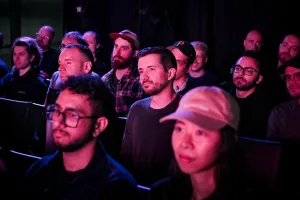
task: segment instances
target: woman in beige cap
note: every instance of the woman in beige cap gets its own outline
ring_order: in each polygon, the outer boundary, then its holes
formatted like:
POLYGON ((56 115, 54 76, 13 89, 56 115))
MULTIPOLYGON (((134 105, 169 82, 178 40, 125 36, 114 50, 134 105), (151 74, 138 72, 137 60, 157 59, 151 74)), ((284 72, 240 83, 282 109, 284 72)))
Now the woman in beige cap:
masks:
POLYGON ((232 96, 220 88, 214 87, 195 87, 183 96, 176 111, 160 120, 162 123, 169 120, 177 120, 172 135, 172 144, 176 162, 175 173, 168 178, 160 181, 152 186, 151 198, 156 200, 163 199, 198 200, 207 199, 235 199, 239 192, 237 181, 238 176, 237 157, 237 129, 239 121, 239 106, 232 96))

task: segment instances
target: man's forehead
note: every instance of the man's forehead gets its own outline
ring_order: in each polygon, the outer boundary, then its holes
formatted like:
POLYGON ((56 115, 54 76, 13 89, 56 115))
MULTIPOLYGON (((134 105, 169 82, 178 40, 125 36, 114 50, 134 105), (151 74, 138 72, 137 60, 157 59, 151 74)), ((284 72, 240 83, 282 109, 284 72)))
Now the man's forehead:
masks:
POLYGON ((130 42, 126 40, 121 37, 118 37, 115 41, 114 43, 121 46, 131 46, 131 43, 130 42))
POLYGON ((175 49, 171 49, 173 50, 171 51, 176 58, 176 59, 185 60, 189 58, 181 52, 178 48, 173 48, 175 49))
POLYGON ((283 42, 285 42, 291 45, 296 46, 300 46, 300 39, 293 35, 289 35, 285 37, 283 42))
POLYGON ((287 66, 284 72, 286 74, 288 74, 300 72, 300 69, 298 68, 296 68, 292 66, 287 66))
POLYGON ((14 52, 19 52, 19 53, 23 52, 27 52, 26 47, 24 46, 15 46, 14 48, 14 52))
POLYGON ((258 65, 258 61, 255 59, 251 57, 245 56, 242 57, 238 60, 236 64, 243 65, 244 67, 249 66, 253 67, 258 68, 257 65, 258 65))
POLYGON ((66 45, 71 44, 79 44, 77 40, 78 39, 76 39, 72 37, 68 38, 65 38, 62 42, 62 44, 66 45))
POLYGON ((249 33, 247 36, 247 39, 253 39, 262 40, 262 37, 260 33, 256 32, 251 32, 253 33, 249 33))

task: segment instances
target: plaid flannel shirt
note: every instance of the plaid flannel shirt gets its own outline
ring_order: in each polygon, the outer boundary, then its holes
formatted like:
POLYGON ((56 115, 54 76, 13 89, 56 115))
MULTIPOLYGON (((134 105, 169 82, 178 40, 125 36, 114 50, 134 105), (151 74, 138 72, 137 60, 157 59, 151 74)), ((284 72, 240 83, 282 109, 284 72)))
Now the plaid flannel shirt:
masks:
POLYGON ((126 74, 123 75, 123 76, 117 85, 116 89, 112 82, 113 77, 115 74, 115 69, 110 70, 109 72, 102 76, 102 80, 115 98, 115 109, 119 116, 127 116, 129 110, 131 105, 138 100, 139 100, 146 97, 144 94, 143 89, 139 81, 139 74, 136 66, 128 70, 126 74))

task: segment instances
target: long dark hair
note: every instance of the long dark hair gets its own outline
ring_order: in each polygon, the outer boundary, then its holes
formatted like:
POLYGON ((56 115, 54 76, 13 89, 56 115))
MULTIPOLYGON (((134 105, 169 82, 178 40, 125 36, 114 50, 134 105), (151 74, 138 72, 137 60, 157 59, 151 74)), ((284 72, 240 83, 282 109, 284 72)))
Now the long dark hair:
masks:
MULTIPOLYGON (((220 154, 216 162, 216 169, 215 176, 216 186, 216 190, 213 195, 216 199, 223 198, 221 199, 235 198, 237 195, 240 196, 240 187, 242 187, 241 183, 242 175, 239 165, 239 156, 240 158, 237 139, 237 135, 235 130, 229 126, 226 126, 220 130, 221 135, 221 139, 220 154)), ((180 191, 186 196, 191 197, 193 190, 189 175, 182 173, 176 161, 174 160, 171 165, 170 169, 171 181, 173 185, 172 191, 180 191)))

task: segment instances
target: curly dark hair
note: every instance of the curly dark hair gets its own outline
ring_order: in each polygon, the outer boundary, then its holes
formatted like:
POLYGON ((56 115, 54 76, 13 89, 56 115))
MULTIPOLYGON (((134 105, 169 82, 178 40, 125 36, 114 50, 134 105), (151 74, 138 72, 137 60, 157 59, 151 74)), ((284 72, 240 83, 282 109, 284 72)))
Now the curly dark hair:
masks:
POLYGON ((122 124, 115 110, 114 98, 99 76, 93 76, 89 74, 77 76, 70 76, 66 82, 62 86, 61 91, 68 90, 78 94, 88 95, 87 96, 93 107, 93 115, 98 116, 103 116, 107 118, 109 122, 107 127, 104 132, 100 134, 99 138, 104 146, 109 155, 118 160, 119 157, 121 144, 123 136, 123 131, 122 124))

